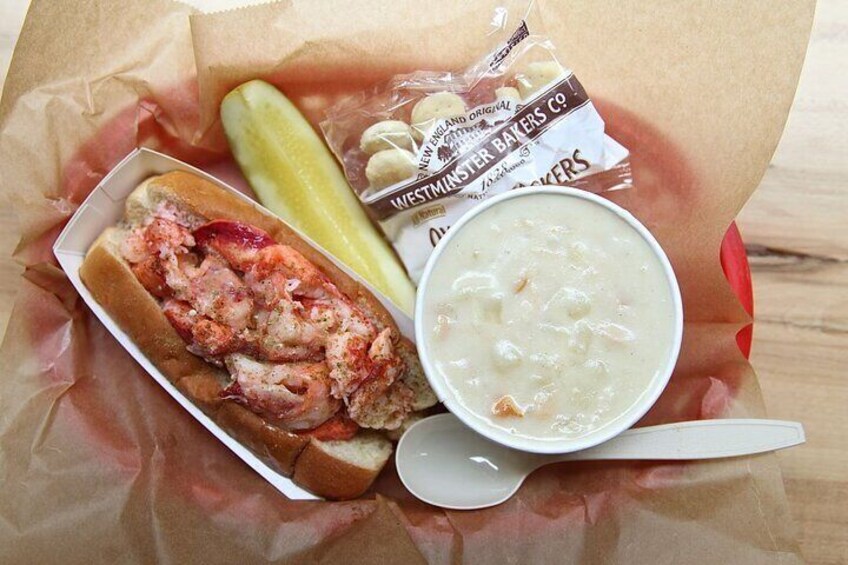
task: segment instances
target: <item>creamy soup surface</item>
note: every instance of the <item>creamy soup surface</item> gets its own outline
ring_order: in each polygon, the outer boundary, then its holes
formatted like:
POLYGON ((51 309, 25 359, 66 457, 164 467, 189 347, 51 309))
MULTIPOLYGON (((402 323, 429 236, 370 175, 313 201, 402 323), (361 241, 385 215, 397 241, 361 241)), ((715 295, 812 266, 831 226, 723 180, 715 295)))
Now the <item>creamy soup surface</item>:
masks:
POLYGON ((582 437, 616 420, 637 402, 668 361, 674 340, 674 301, 661 263, 638 232, 613 212, 593 202, 564 195, 536 194, 504 201, 481 213, 455 233, 431 272, 424 311, 428 355, 460 403, 471 413, 510 433, 534 439, 558 440, 582 437))

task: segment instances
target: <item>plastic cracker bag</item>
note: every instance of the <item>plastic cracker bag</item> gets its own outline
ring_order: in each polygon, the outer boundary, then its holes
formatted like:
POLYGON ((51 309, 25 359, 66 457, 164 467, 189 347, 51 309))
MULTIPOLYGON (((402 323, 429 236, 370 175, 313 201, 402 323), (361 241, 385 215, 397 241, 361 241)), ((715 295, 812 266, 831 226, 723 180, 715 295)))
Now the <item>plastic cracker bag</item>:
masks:
POLYGON ((626 188, 632 185, 627 149, 604 133, 604 122, 574 74, 557 59, 552 42, 532 30, 526 18, 511 27, 505 26, 506 10, 498 10, 493 21, 495 46, 481 59, 461 73, 422 71, 397 76, 370 91, 344 100, 329 109, 321 127, 329 145, 342 164, 349 183, 389 238, 413 280, 418 281, 431 251, 453 223, 480 201, 508 190, 533 185, 571 186, 597 192, 626 188))

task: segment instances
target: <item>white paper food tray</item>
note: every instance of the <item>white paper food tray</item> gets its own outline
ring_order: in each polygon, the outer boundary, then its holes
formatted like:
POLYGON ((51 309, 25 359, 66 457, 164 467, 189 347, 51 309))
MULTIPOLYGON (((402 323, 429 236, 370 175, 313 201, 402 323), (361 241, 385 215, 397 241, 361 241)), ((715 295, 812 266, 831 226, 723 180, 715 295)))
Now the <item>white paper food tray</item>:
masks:
MULTIPOLYGON (((79 270, 88 249, 95 240, 107 227, 115 225, 123 216, 125 200, 136 187, 149 177, 175 170, 187 171, 196 174, 245 200, 266 213, 271 213, 254 201, 219 180, 196 168, 160 153, 147 149, 136 149, 127 156, 99 183, 74 214, 54 244, 53 251, 60 265, 84 301, 109 331, 130 354, 180 405, 234 453, 282 493, 292 499, 307 500, 321 498, 301 488, 266 464, 239 442, 230 436, 179 391, 145 356, 94 299, 80 279, 79 270)), ((345 272, 368 288, 384 305, 396 321, 401 332, 410 339, 414 340, 412 320, 398 309, 387 299, 307 237, 300 234, 304 239, 330 259, 345 272)))

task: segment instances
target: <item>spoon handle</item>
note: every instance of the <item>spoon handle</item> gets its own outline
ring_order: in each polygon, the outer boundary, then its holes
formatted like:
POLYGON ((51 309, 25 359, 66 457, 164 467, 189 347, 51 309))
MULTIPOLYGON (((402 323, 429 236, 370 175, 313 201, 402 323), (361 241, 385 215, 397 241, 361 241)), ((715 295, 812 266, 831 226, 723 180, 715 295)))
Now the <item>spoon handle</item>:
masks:
POLYGON ((556 457, 557 461, 635 459, 646 460, 691 460, 741 456, 781 449, 804 443, 805 437, 802 425, 796 422, 760 419, 719 419, 685 422, 631 429, 596 447, 556 457))

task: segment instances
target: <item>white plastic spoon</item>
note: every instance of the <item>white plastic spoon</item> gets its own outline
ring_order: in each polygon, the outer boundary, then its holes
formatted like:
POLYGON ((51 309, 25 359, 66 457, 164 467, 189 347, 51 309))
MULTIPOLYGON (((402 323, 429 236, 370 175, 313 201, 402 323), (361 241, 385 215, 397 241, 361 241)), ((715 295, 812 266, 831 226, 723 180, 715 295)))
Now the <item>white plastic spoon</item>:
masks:
POLYGON ((562 455, 542 455, 513 450, 489 441, 466 426, 452 414, 446 413, 427 418, 413 425, 402 437, 396 450, 396 464, 399 475, 405 487, 418 498, 430 504, 456 510, 469 510, 490 507, 504 502, 515 493, 529 474, 541 466, 564 461, 601 460, 685 460, 733 457, 782 449, 803 443, 805 439, 802 424, 794 422, 758 419, 703 420, 631 429, 596 447, 562 455))

